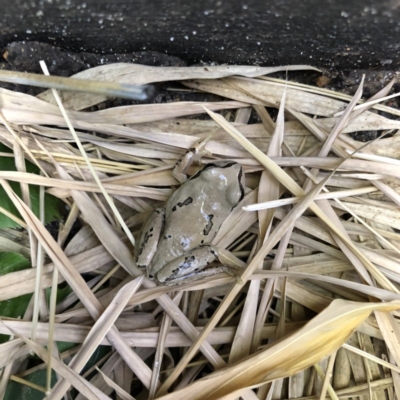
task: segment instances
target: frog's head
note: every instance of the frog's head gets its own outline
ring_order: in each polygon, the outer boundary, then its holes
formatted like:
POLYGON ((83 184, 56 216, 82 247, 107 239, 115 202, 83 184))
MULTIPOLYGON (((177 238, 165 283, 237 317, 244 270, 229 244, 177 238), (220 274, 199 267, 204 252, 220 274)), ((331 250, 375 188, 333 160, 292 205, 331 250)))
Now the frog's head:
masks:
POLYGON ((240 164, 233 161, 217 161, 206 165, 203 169, 196 174, 196 177, 200 175, 205 179, 211 182, 215 181, 215 177, 222 177, 221 182, 223 181, 227 199, 231 203, 233 209, 242 200, 244 196, 245 180, 243 170, 240 164))

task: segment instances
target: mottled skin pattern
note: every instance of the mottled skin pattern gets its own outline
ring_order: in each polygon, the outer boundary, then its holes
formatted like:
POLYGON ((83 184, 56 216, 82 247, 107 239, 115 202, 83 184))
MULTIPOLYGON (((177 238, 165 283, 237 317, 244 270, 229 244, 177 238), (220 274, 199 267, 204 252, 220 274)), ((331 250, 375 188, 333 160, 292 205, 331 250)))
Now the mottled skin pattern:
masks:
MULTIPOLYGON (((138 262, 142 268, 147 267, 147 276, 152 279, 157 278, 161 283, 185 275, 185 268, 189 274, 194 272, 190 269, 191 263, 196 265, 195 271, 205 268, 210 261, 214 259, 216 255, 213 246, 200 247, 211 243, 225 220, 244 195, 243 174, 241 166, 235 162, 225 161, 206 165, 203 169, 177 189, 167 201, 164 208, 165 216, 163 225, 159 221, 153 225, 163 226, 158 232, 151 231, 153 241, 149 240, 148 246, 154 248, 154 241, 158 239, 156 252, 151 251, 151 257, 146 256, 146 261, 138 262), (204 256, 204 262, 198 258, 204 256), (212 253, 208 258, 206 252, 212 253), (177 261, 180 256, 184 257, 177 261)), ((145 235, 150 238, 150 225, 141 234, 142 243, 145 235)), ((145 242, 143 253, 147 252, 145 242)))

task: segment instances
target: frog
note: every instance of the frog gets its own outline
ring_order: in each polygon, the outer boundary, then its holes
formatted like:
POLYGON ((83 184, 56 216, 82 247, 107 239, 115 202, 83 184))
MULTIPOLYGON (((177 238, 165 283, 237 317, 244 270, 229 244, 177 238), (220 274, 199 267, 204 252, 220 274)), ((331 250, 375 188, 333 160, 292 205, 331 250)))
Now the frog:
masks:
MULTIPOLYGON (((173 193, 162 207, 156 209, 144 225, 140 234, 137 247, 136 260, 138 268, 145 270, 148 278, 161 284, 172 285, 188 282, 221 272, 231 272, 231 267, 221 264, 216 266, 214 261, 219 260, 218 248, 211 244, 222 224, 232 211, 244 197, 245 190, 243 169, 240 164, 234 161, 225 160, 208 163, 194 175, 183 182, 179 188, 173 193)), ((184 176, 180 171, 177 176, 183 180, 184 176)))

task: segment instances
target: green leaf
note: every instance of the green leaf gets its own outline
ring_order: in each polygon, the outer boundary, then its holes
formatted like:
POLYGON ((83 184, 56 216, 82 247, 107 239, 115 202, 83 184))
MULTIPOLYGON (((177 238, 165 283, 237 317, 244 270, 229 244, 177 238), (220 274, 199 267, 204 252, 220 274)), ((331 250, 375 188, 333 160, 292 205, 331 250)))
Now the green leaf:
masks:
MULTIPOLYGON (((41 400, 45 398, 45 393, 22 384, 14 381, 9 381, 7 387, 5 395, 4 400, 41 400)), ((41 387, 46 387, 46 370, 38 370, 22 378, 41 387)), ((52 371, 52 387, 56 382, 56 375, 54 371, 52 371)))
POLYGON ((86 372, 100 361, 103 357, 109 353, 110 353, 111 349, 109 346, 99 345, 96 349, 86 364, 82 371, 82 374, 86 372))
MULTIPOLYGON (((57 298, 56 302, 57 304, 66 298, 69 294, 73 293, 73 291, 69 285, 68 285, 64 287, 63 288, 59 286, 57 289, 57 298)), ((50 303, 50 299, 51 293, 52 288, 47 288, 46 291, 46 298, 48 303, 50 303)))
POLYGON ((30 265, 30 261, 22 255, 16 253, 6 252, 0 252, 0 275, 4 275, 10 272, 21 271, 19 270, 27 269, 30 265))
POLYGON ((56 344, 57 347, 59 352, 62 353, 64 352, 72 349, 78 345, 77 343, 69 342, 57 341, 56 344))
MULTIPOLYGON (((62 202, 56 197, 46 194, 45 197, 45 223, 53 221, 61 218, 61 214, 60 211, 62 202)), ((1 186, 0 187, 0 206, 6 209, 6 210, 19 217, 21 216, 1 186)), ((35 185, 29 185, 31 199, 32 205, 32 209, 37 217, 39 214, 39 186, 35 185)), ((0 157, 0 171, 16 171, 15 165, 13 157, 0 157)), ((0 229, 20 227, 17 223, 4 215, 5 214, 0 213, 0 229)), ((26 172, 39 174, 38 168, 30 162, 26 161, 26 172)), ((21 196, 20 184, 16 182, 9 182, 12 188, 18 196, 21 196)), ((0 152, 8 152, 12 154, 7 147, 0 143, 0 152)))
MULTIPOLYGON (((30 301, 32 294, 25 294, 8 300, 0 301, 0 317, 8 317, 17 318, 23 316, 30 301)), ((30 262, 26 258, 19 254, 7 252, 2 252, 0 255, 0 275, 4 275, 8 273, 19 271, 25 269, 30 268, 30 262)), ((9 340, 9 335, 0 335, 0 343, 3 343, 9 340)))

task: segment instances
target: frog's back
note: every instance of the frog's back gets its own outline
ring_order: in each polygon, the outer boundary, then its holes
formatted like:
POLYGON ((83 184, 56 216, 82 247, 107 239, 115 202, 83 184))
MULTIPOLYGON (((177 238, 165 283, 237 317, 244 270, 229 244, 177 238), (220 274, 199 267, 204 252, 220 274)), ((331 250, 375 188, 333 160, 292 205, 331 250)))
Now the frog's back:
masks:
POLYGON ((155 256, 152 263, 152 271, 156 273, 165 265, 169 262, 199 246, 211 243, 223 222, 231 212, 232 205, 225 195, 225 191, 210 184, 208 180, 200 178, 188 181, 176 191, 166 203, 165 212, 165 227, 155 256))
POLYGON ((207 165, 200 171, 173 193, 166 203, 165 208, 165 224, 162 234, 158 243, 158 247, 150 266, 150 271, 153 276, 168 263, 200 246, 210 244, 219 230, 222 224, 233 209, 244 196, 244 185, 241 166, 237 162, 227 161, 221 161, 207 165))

